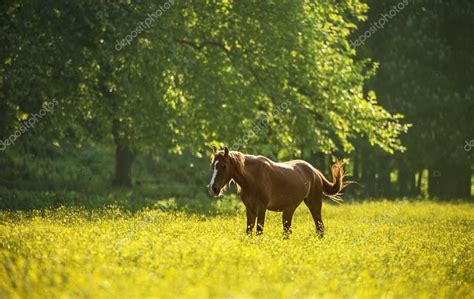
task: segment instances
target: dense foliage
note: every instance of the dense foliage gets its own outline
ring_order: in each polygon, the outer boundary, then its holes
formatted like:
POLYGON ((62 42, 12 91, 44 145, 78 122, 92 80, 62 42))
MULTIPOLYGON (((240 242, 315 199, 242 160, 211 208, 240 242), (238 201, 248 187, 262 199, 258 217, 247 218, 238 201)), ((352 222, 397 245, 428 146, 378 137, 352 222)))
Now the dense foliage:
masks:
POLYGON ((387 1, 369 0, 368 18, 350 38, 354 42, 377 23, 392 11, 396 12, 393 17, 388 17, 383 27, 372 34, 357 49, 359 57, 370 57, 379 64, 377 74, 368 83, 368 88, 374 89, 381 99, 381 103, 390 111, 396 111, 404 114, 407 122, 414 124, 407 134, 402 135, 402 142, 407 148, 406 152, 393 155, 388 155, 376 149, 365 146, 364 142, 358 143, 358 151, 354 151, 354 159, 359 165, 356 177, 363 185, 368 186, 363 192, 367 196, 413 196, 420 195, 426 184, 429 195, 447 198, 471 196, 473 185, 471 181, 474 165, 474 147, 468 145, 474 142, 474 57, 473 53, 474 2, 469 0, 456 1, 452 0, 434 1, 429 0, 387 1), (397 173, 397 183, 392 186, 390 175, 393 171, 397 173), (393 9, 398 4, 402 9, 393 9))
MULTIPOLYGON (((282 146, 295 155, 304 148, 327 153, 339 150, 349 151, 353 149, 353 140, 359 136, 389 152, 402 149, 398 136, 407 127, 399 123, 400 115, 389 113, 377 104, 375 93, 364 91, 364 82, 374 73, 367 61, 354 59, 355 51, 350 48, 347 37, 356 27, 354 23, 363 17, 366 6, 358 1, 347 1, 337 4, 328 0, 314 1, 256 1, 246 4, 235 1, 178 1, 140 2, 78 1, 65 4, 54 1, 30 2, 5 1, 1 4, 2 48, 0 71, 2 91, 0 140, 5 140, 36 112, 54 99, 58 102, 52 114, 40 120, 41 131, 26 132, 44 137, 45 146, 63 146, 67 143, 83 146, 92 141, 115 147, 117 160, 115 182, 120 185, 131 185, 131 166, 137 154, 161 150, 179 152, 187 150, 199 155, 209 144, 233 144, 255 129, 255 120, 264 120, 266 133, 242 142, 240 148, 276 155, 282 146)), ((27 138, 22 136, 15 143, 28 143, 27 138)), ((5 148, 8 152, 20 146, 15 144, 5 148)))

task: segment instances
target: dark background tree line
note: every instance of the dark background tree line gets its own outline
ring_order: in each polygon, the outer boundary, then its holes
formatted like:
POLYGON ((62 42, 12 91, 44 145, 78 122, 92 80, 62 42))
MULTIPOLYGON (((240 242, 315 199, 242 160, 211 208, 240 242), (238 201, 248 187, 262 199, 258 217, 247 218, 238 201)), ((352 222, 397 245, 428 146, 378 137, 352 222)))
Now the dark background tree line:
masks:
MULTIPOLYGON (((384 29, 369 38, 358 54, 363 57, 371 57, 380 64, 377 74, 368 83, 368 88, 374 89, 382 100, 382 104, 390 111, 395 110, 405 115, 407 122, 414 124, 407 133, 401 137, 403 143, 407 148, 406 152, 388 155, 376 149, 362 145, 361 150, 355 152, 354 161, 360 165, 354 176, 366 185, 365 192, 368 196, 419 196, 425 183, 427 193, 432 197, 469 197, 471 193, 473 158, 472 151, 465 150, 466 142, 470 142, 474 137, 474 37, 471 32, 474 27, 474 7, 472 1, 409 1, 405 8, 387 23, 384 29), (390 183, 390 173, 398 173, 396 182, 390 183), (366 188, 375 184, 376 188, 366 188), (370 157, 371 164, 366 157, 370 157)), ((361 26, 360 31, 365 30, 372 20, 376 20, 384 13, 388 12, 393 3, 369 1, 368 21, 361 26)))
MULTIPOLYGON (((43 200, 51 203, 51 192, 72 190, 97 194, 111 184, 142 190, 151 197, 190 196, 202 191, 209 175, 207 158, 209 146, 231 145, 251 131, 259 120, 266 119, 266 126, 242 144, 241 151, 267 155, 274 159, 304 158, 326 171, 332 157, 350 157, 352 178, 360 184, 347 192, 357 198, 429 195, 433 197, 471 197, 472 151, 464 150, 465 141, 474 139, 473 112, 473 28, 474 5, 468 1, 412 1, 355 50, 350 43, 368 30, 371 24, 399 2, 319 1, 251 1, 247 3, 211 1, 174 1, 154 2, 98 1, 57 2, 53 1, 5 1, 1 4, 0 109, 0 141, 5 142, 26 121, 54 99, 58 101, 55 109, 0 152, 0 183, 4 208, 30 190, 45 192, 43 200), (130 43, 117 50, 117 42, 133 35, 130 43), (272 112, 288 101, 287 107, 276 116, 272 112), (136 28, 145 22, 151 25, 141 31, 136 28), (160 17, 150 21, 150 13, 159 13, 160 17)), ((52 201, 61 201, 66 192, 52 201)))

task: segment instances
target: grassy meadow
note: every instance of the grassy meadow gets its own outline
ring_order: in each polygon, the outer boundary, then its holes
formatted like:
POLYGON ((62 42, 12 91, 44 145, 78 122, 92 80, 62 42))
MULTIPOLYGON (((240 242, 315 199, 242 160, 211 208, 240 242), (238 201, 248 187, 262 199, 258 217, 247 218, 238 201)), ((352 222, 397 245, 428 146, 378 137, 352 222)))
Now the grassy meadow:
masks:
POLYGON ((282 239, 281 214, 268 211, 264 236, 245 237, 245 215, 241 205, 235 198, 226 198, 216 201, 205 200, 200 209, 175 209, 173 199, 154 209, 146 209, 133 213, 115 207, 93 210, 70 208, 24 212, 0 212, 0 298, 134 298, 147 297, 170 298, 184 297, 237 298, 331 298, 335 297, 356 298, 474 298, 474 205, 467 203, 443 203, 428 201, 386 201, 351 203, 341 205, 325 204, 323 210, 326 226, 326 237, 321 240, 314 235, 313 222, 305 206, 300 206, 294 218, 293 234, 289 240, 282 239))

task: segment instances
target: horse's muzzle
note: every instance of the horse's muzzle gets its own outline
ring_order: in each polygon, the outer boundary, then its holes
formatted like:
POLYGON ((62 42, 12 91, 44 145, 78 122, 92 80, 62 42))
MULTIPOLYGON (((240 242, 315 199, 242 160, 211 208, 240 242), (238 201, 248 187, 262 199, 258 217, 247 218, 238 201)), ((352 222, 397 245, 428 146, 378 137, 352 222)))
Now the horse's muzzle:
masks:
POLYGON ((211 186, 210 184, 208 187, 209 194, 214 197, 215 197, 219 196, 220 192, 220 189, 214 184, 211 186))

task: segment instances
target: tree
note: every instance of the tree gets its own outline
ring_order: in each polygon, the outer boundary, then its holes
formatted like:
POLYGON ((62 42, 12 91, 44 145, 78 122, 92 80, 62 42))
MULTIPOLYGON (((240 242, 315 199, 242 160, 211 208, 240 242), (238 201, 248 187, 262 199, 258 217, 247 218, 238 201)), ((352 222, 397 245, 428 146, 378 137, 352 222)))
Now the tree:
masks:
POLYGON ((33 99, 39 105, 51 98, 58 98, 61 112, 51 119, 50 139, 57 135, 80 144, 92 139, 116 146, 116 172, 114 182, 119 185, 131 185, 131 170, 133 159, 137 154, 152 151, 157 147, 179 152, 187 149, 198 155, 210 144, 223 143, 230 144, 254 128, 256 119, 267 119, 266 132, 248 143, 249 148, 267 142, 297 153, 302 146, 326 152, 353 149, 353 140, 360 137, 388 152, 403 149, 398 137, 407 127, 399 122, 401 115, 389 113, 378 104, 374 91, 364 92, 364 82, 375 72, 366 59, 357 62, 346 38, 355 27, 354 22, 362 17, 366 6, 357 1, 347 1, 337 4, 328 0, 312 2, 304 1, 258 2, 244 3, 229 1, 193 1, 181 2, 169 0, 157 3, 86 1, 63 4, 52 1, 41 2, 41 6, 29 3, 19 4, 10 1, 3 4, 4 40, 8 40, 2 73, 3 81, 10 95, 1 100, 28 113, 19 103, 25 98, 33 99), (24 31, 20 25, 28 15, 33 31, 24 31), (281 110, 277 117, 273 112, 277 109, 281 110), (32 70, 26 65, 36 65, 32 70))
MULTIPOLYGON (((390 111, 398 111, 405 115, 407 121, 413 124, 413 128, 400 139, 407 148, 405 153, 381 159, 385 165, 396 165, 398 172, 398 189, 401 196, 414 195, 420 191, 422 169, 429 168, 429 192, 431 196, 446 197, 470 197, 472 155, 463 149, 466 140, 471 140, 474 133, 471 119, 474 112, 472 97, 474 86, 471 79, 474 74, 472 47, 473 38, 470 33, 473 23, 474 7, 471 1, 411 1, 383 27, 369 37, 363 45, 357 49, 360 57, 371 57, 380 64, 378 75, 368 82, 368 88, 374 89, 382 99, 381 103, 390 111), (419 180, 414 180, 417 173, 419 180)), ((382 16, 394 10, 393 6, 402 2, 391 2, 369 1, 370 8, 368 19, 354 35, 354 39, 368 31, 382 16)), ((374 150, 371 151, 365 164, 372 160, 374 150)))

